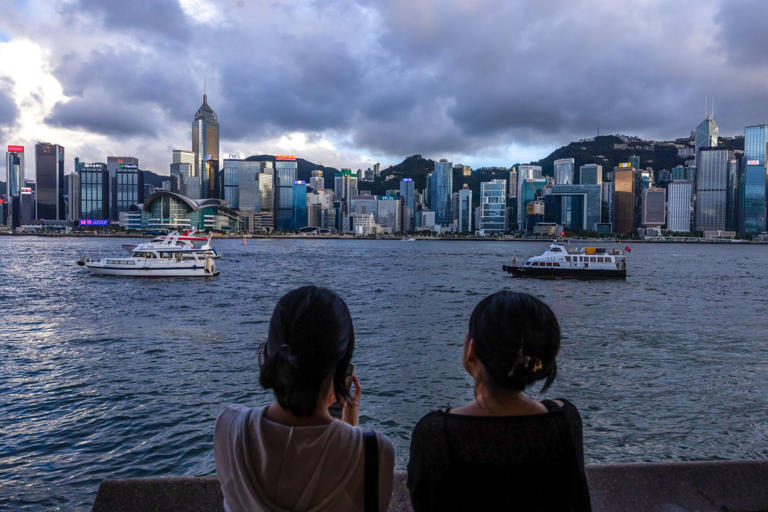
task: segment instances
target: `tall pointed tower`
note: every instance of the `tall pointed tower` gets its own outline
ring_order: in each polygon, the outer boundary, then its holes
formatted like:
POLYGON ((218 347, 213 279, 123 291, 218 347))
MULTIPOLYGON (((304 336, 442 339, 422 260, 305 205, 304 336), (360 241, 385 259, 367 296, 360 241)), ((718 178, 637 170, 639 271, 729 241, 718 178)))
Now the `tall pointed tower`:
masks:
POLYGON ((220 191, 217 182, 219 171, 219 124, 216 114, 207 102, 207 95, 204 94, 202 104, 195 114, 192 130, 192 150, 195 156, 194 176, 200 177, 201 184, 200 198, 218 197, 220 191))
POLYGON ((708 114, 705 100, 705 119, 696 127, 695 149, 698 153, 698 149, 704 147, 717 147, 718 141, 718 134, 719 130, 718 126, 713 119, 713 108, 708 114))

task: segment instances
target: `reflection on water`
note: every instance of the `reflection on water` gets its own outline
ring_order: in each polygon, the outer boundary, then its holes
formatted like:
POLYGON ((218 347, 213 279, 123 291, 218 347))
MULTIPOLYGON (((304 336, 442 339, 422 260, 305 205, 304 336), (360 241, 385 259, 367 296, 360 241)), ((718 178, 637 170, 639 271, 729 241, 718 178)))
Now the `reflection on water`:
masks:
POLYGON ((0 259, 3 263, 0 406, 4 429, 0 453, 0 508, 43 510, 89 510, 100 479, 162 475, 201 475, 213 473, 212 424, 223 404, 260 404, 269 399, 258 387, 255 347, 265 336, 268 320, 277 298, 293 287, 310 283, 332 287, 346 299, 355 321, 357 345, 354 361, 364 389, 361 421, 388 434, 395 444, 398 467, 405 468, 411 428, 426 411, 472 399, 471 382, 460 366, 460 349, 471 309, 484 296, 504 287, 529 292, 548 302, 560 319, 564 335, 559 376, 549 396, 567 396, 579 406, 584 420, 586 458, 591 462, 613 462, 768 457, 768 404, 766 322, 768 315, 768 246, 635 244, 626 283, 516 280, 501 273, 501 264, 541 252, 543 243, 268 240, 241 245, 239 240, 219 241, 221 277, 209 280, 148 280, 93 277, 73 262, 84 253, 99 257, 122 252, 120 239, 58 239, 0 237, 0 259))

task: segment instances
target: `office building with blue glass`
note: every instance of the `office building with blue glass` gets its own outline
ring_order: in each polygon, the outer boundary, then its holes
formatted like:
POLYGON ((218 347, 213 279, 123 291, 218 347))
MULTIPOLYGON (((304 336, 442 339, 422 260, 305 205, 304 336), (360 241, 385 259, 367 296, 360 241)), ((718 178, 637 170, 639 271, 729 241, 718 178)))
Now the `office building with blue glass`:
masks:
POLYGON ((458 191, 458 224, 457 226, 458 232, 467 233, 472 233, 472 190, 465 184, 463 188, 458 191))
POLYGON ((80 189, 80 193, 79 220, 105 220, 110 218, 109 186, 110 182, 107 164, 103 163, 88 163, 80 162, 79 158, 75 158, 75 171, 79 177, 80 189))
POLYGON ((702 231, 710 230, 717 231, 726 231, 727 207, 728 168, 731 156, 726 148, 706 147, 700 147, 697 154, 696 207, 696 229, 702 231))
POLYGON ((289 230, 297 231, 307 226, 307 189, 306 182, 302 180, 295 180, 292 190, 292 199, 293 203, 292 212, 292 217, 291 221, 292 225, 289 230))
POLYGON ((416 230, 416 217, 415 196, 414 181, 410 178, 403 178, 400 183, 400 196, 402 208, 402 231, 408 232, 416 230))
POLYGON ((757 234, 766 230, 766 173, 768 168, 766 162, 766 156, 768 145, 768 124, 745 127, 744 167, 739 180, 739 212, 738 216, 739 232, 746 234, 757 234))
POLYGON ((430 210, 435 211, 436 225, 447 226, 452 224, 453 218, 451 210, 451 195, 453 191, 453 168, 452 163, 442 158, 440 161, 435 163, 434 169, 429 178, 429 204, 430 210))
POLYGON ((277 155, 275 163, 275 173, 274 177, 275 181, 275 226, 278 231, 295 231, 294 218, 294 203, 293 192, 294 182, 297 181, 297 164, 296 157, 291 155, 277 155))
POLYGON ((558 224, 571 231, 592 230, 597 230, 597 225, 601 220, 601 185, 595 184, 577 185, 554 185, 553 187, 544 189, 545 221, 558 224))

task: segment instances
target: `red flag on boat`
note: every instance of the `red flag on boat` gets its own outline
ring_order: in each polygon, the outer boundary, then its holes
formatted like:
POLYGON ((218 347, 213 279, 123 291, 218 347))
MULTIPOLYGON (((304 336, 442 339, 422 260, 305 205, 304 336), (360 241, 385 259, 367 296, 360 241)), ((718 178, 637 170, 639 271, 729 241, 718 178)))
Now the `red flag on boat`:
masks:
POLYGON ((631 252, 631 250, 629 246, 625 246, 624 250, 627 252, 631 252))

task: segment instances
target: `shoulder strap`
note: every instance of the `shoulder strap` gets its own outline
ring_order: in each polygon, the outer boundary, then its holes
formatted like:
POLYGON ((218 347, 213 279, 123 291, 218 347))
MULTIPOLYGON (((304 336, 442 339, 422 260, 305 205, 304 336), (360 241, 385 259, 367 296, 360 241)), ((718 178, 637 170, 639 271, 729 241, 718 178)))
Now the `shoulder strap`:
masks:
POLYGON ((367 431, 363 433, 364 449, 364 512, 378 512, 379 506, 379 494, 378 483, 379 478, 378 443, 377 434, 373 431, 367 431))

